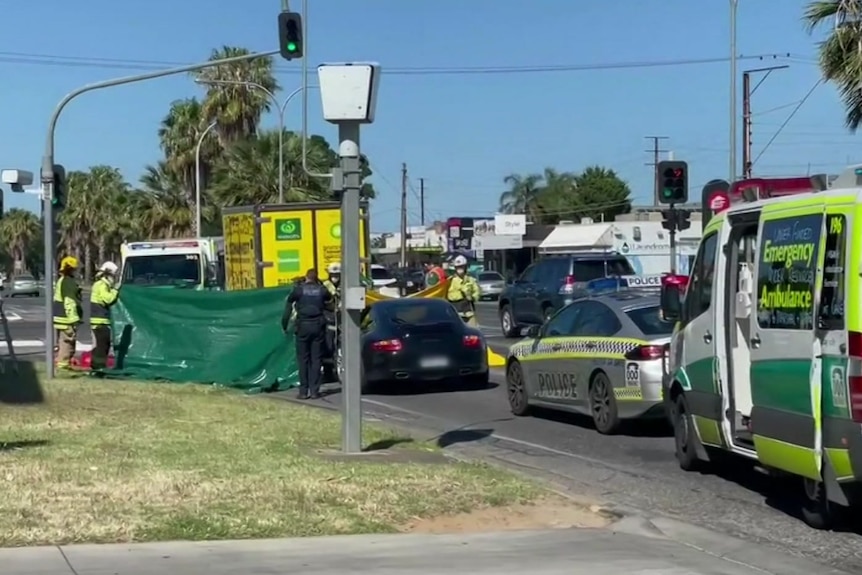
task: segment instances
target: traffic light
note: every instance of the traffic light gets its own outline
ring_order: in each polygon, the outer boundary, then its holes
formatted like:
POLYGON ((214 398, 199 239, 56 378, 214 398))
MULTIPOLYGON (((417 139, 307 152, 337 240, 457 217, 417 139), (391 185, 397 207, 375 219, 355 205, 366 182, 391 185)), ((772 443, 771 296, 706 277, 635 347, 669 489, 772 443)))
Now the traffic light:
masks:
POLYGON ((686 161, 660 161, 657 167, 659 178, 659 202, 663 204, 685 204, 688 200, 688 171, 686 161))
POLYGON ((702 211, 702 227, 706 225, 714 215, 726 209, 730 206, 730 201, 729 194, 730 186, 728 182, 724 180, 716 179, 707 183, 704 187, 702 191, 701 207, 702 211))
POLYGON ((663 228, 670 231, 683 231, 691 227, 691 212, 687 210, 681 210, 674 207, 660 211, 663 217, 662 226, 663 228))
POLYGON ((691 217, 691 212, 687 210, 677 210, 676 226, 678 231, 683 231, 689 229, 691 226, 690 215, 691 217))
POLYGON ((303 54, 302 23, 302 19, 301 14, 292 12, 281 12, 278 17, 279 31, 279 39, 280 53, 283 58, 289 60, 302 58, 303 54))
POLYGON ((676 221, 676 210, 672 208, 660 211, 663 219, 662 224, 663 228, 670 231, 675 231, 676 221))
POLYGON ((66 202, 66 174, 65 169, 62 165, 56 164, 53 167, 54 174, 52 190, 52 194, 50 199, 53 210, 56 211, 62 210, 65 206, 66 202))

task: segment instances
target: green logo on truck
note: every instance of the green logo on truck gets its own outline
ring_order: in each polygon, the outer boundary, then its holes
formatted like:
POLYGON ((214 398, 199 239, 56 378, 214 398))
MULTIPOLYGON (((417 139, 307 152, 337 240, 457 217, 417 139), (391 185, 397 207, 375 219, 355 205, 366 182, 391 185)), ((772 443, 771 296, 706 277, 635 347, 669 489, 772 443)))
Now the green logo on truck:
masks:
POLYGON ((298 218, 292 218, 288 219, 277 219, 275 222, 275 227, 276 241, 287 241, 298 240, 302 238, 302 221, 298 218))
POLYGON ((330 234, 332 238, 337 239, 341 239, 341 225, 340 223, 336 223, 331 226, 330 230, 330 234))
POLYGON ((299 250, 283 250, 277 252, 277 269, 279 273, 297 273, 302 271, 301 268, 300 254, 299 250))

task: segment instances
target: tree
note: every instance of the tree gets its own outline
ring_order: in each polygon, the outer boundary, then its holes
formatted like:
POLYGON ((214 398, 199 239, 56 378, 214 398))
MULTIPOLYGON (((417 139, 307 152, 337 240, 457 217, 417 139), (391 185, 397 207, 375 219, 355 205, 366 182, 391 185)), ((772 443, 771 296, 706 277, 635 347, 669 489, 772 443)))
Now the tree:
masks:
POLYGON ((531 216, 536 214, 538 207, 538 199, 544 184, 542 175, 534 174, 523 176, 516 174, 510 174, 504 178, 503 182, 510 188, 501 194, 499 201, 499 212, 506 214, 524 214, 531 216))
MULTIPOLYGON (((233 143, 256 135, 262 114, 269 111, 272 103, 270 97, 263 91, 248 85, 236 84, 205 84, 209 81, 220 80, 241 83, 253 83, 261 86, 271 93, 278 91, 279 87, 273 73, 273 60, 269 56, 252 60, 217 66, 197 71, 194 75, 200 82, 206 85, 206 95, 203 105, 204 114, 208 121, 217 121, 216 129, 221 145, 226 149, 233 143)), ((218 60, 250 54, 249 49, 225 46, 212 52, 210 61, 218 60)))
POLYGON ((589 217, 596 221, 612 221, 616 215, 627 213, 631 210, 630 189, 627 183, 618 177, 614 170, 597 166, 591 166, 586 169, 574 179, 577 192, 573 197, 571 208, 573 215, 580 217, 589 217))
POLYGON ((15 271, 26 271, 28 268, 26 259, 31 252, 32 247, 41 236, 41 225, 35 214, 25 210, 14 208, 8 211, 0 221, 0 237, 13 262, 15 271))
POLYGON ((825 40, 819 44, 819 63, 824 79, 835 84, 845 107, 845 124, 854 133, 862 122, 862 57, 862 0, 815 0, 806 7, 803 18, 810 33, 825 25, 830 30, 825 40))
POLYGON ((195 215, 193 209, 189 205, 179 177, 168 168, 167 162, 163 161, 154 166, 147 166, 140 180, 142 188, 135 200, 140 216, 138 227, 140 234, 139 239, 154 238, 194 237, 195 215))

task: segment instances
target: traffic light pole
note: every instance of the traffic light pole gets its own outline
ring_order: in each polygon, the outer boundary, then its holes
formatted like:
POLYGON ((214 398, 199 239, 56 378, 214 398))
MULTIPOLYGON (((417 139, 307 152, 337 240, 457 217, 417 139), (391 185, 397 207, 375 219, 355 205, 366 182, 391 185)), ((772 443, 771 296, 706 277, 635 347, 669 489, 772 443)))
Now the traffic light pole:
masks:
POLYGON ((192 72, 221 65, 252 60, 279 54, 280 50, 250 54, 185 66, 166 69, 143 74, 118 78, 85 85, 74 90, 65 95, 56 106, 50 118, 42 160, 41 179, 43 199, 45 283, 44 298, 46 311, 45 332, 45 347, 46 375, 50 380, 55 374, 53 353, 55 342, 52 314, 53 291, 55 263, 54 229, 55 225, 52 199, 54 194, 55 134, 57 123, 62 112, 71 101, 86 93, 102 89, 180 74, 192 72))
MULTIPOLYGON (((674 217, 674 224, 669 231, 670 257, 670 274, 676 274, 677 270, 677 257, 676 234, 677 217, 674 217)), ((673 203, 668 207, 676 214, 676 209, 673 203)))

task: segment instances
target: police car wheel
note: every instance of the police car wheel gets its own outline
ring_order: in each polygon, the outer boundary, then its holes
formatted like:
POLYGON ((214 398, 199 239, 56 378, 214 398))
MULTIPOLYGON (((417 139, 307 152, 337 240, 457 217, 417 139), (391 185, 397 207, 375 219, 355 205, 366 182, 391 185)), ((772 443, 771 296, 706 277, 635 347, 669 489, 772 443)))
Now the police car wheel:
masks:
POLYGON ((590 388, 589 399, 591 414, 597 431, 602 434, 613 434, 618 431, 621 423, 618 412, 612 384, 607 375, 603 372, 598 372, 593 377, 590 383, 590 388))
POLYGON ((529 413, 530 408, 526 391, 523 373, 521 366, 517 361, 512 361, 508 366, 506 374, 507 395, 511 412, 517 416, 523 416, 529 413))

